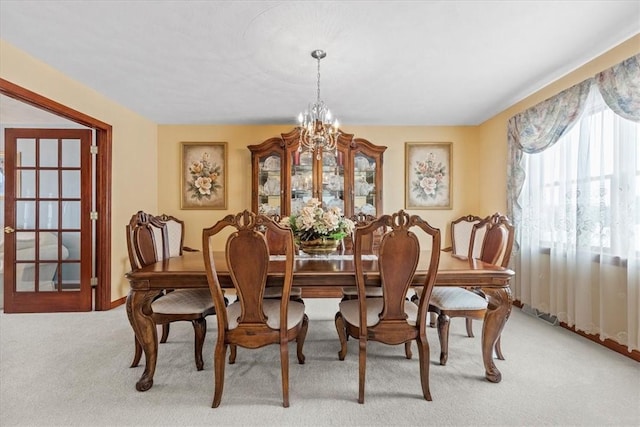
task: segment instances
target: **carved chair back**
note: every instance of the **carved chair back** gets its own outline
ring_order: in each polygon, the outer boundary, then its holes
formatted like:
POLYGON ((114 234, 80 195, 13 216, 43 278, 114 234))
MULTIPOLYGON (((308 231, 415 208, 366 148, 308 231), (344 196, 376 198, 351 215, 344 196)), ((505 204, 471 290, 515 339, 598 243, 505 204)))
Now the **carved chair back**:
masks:
POLYGON ((473 242, 473 250, 474 258, 479 258, 481 247, 485 229, 481 227, 478 228, 474 239, 472 239, 472 232, 474 228, 474 225, 481 223, 483 219, 475 215, 465 215, 451 222, 451 231, 452 253, 456 255, 467 256, 469 252, 469 248, 473 242))
MULTIPOLYGON (((421 330, 424 335, 425 317, 428 307, 428 302, 435 280, 440 257, 441 241, 440 230, 431 226, 417 215, 410 215, 402 210, 392 215, 384 215, 364 226, 356 228, 354 244, 354 259, 359 299, 364 302, 366 289, 362 255, 364 254, 361 243, 366 236, 370 236, 379 230, 384 230, 378 252, 378 264, 383 296, 383 309, 379 316, 380 321, 374 328, 361 327, 360 333, 379 341, 396 344, 407 341, 407 329, 421 330), (428 273, 423 284, 422 298, 420 302, 417 325, 409 325, 406 321, 397 323, 406 319, 405 306, 407 293, 412 283, 421 253, 421 247, 416 231, 424 232, 432 242, 426 249, 431 250, 428 273)), ((366 309, 361 308, 360 325, 366 325, 366 309)))
POLYGON ((227 239, 225 250, 225 258, 241 308, 241 315, 238 321, 238 328, 250 330, 246 335, 245 344, 251 347, 257 347, 256 343, 261 342, 264 346, 264 340, 258 333, 268 333, 270 329, 267 325, 263 309, 264 292, 267 282, 269 263, 269 247, 263 229, 282 240, 285 258, 283 274, 281 322, 286 325, 286 316, 293 275, 294 246, 292 233, 290 229, 282 227, 267 216, 254 214, 246 210, 235 215, 228 215, 213 226, 203 230, 203 249, 208 280, 218 315, 219 331, 229 331, 229 319, 227 319, 222 289, 218 280, 213 254, 214 246, 210 239, 229 227, 233 230, 227 239))
POLYGON ((479 223, 474 226, 472 233, 472 239, 477 239, 476 234, 477 230, 484 229, 481 248, 480 255, 476 256, 470 252, 468 256, 496 265, 507 267, 509 263, 512 251, 515 235, 515 229, 506 216, 499 213, 495 213, 484 222, 479 223))

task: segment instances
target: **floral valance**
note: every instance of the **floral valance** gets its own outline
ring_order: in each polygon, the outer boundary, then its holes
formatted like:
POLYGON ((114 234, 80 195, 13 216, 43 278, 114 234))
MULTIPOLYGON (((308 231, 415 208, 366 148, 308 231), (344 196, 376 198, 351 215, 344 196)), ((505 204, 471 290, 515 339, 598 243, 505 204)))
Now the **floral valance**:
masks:
POLYGON ((513 117, 509 121, 509 142, 526 153, 534 153, 542 151, 552 145, 563 135, 567 132, 580 116, 592 82, 588 80, 565 90, 557 95, 542 102, 513 117))
POLYGON ((516 115, 509 120, 508 128, 509 134, 509 144, 527 153, 537 153, 551 146, 568 131, 580 116, 587 96, 592 85, 596 84, 606 104, 617 114, 629 120, 640 122, 640 54, 629 58, 583 82, 565 90, 558 94, 516 115))
POLYGON ((596 75, 595 78, 600 92, 607 105, 618 115, 629 120, 640 122, 640 54, 628 59, 596 75))

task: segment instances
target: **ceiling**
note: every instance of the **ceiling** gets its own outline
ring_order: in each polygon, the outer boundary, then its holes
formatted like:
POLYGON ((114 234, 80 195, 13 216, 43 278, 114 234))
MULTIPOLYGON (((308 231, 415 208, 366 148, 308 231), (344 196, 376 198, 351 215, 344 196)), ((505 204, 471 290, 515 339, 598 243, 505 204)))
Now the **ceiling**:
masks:
MULTIPOLYGON (((640 1, 593 0, 547 1, 162 1, 35 1, 1 0, 0 5, 0 38, 131 110, 158 124, 294 124, 298 113, 316 98, 317 62, 309 54, 315 49, 324 49, 328 54, 321 62, 321 97, 344 125, 477 125, 634 35, 640 33, 640 1)), ((4 123, 11 107, 2 101, 4 123)))

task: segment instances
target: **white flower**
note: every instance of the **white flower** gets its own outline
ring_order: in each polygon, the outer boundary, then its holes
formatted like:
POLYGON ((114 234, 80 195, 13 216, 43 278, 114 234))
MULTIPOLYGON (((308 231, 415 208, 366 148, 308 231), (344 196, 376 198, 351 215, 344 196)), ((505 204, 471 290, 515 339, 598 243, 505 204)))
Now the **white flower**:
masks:
POLYGON ((206 177, 200 177, 195 180, 195 185, 198 190, 200 194, 207 195, 211 194, 212 181, 210 178, 206 177))
POLYGON ((420 181, 420 185, 425 193, 425 194, 430 195, 435 195, 437 186, 437 181, 435 178, 429 177, 425 177, 420 181))

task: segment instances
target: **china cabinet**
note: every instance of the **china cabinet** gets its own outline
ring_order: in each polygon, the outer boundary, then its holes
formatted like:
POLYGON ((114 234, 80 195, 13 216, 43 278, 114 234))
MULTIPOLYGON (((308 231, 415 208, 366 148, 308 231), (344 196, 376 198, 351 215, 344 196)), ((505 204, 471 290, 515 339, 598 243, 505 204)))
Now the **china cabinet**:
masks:
POLYGON ((382 171, 384 146, 377 146, 362 138, 355 138, 354 135, 341 133, 335 151, 314 153, 299 150, 300 129, 296 128, 290 132, 269 139, 259 144, 248 146, 252 160, 252 211, 266 214, 285 216, 298 212, 307 200, 314 198, 322 200, 324 208, 339 207, 348 218, 359 213, 377 216, 383 213, 382 202, 382 171))

